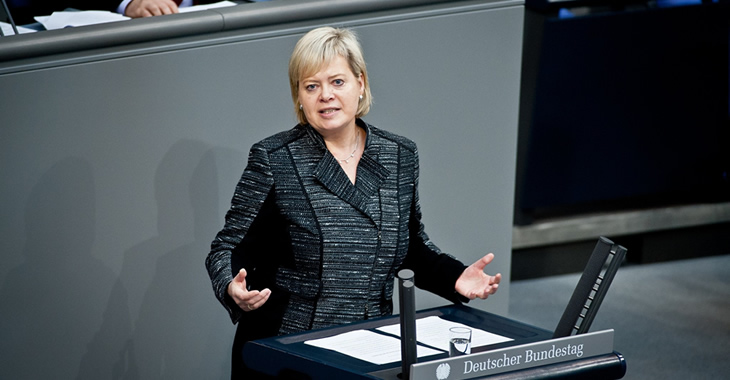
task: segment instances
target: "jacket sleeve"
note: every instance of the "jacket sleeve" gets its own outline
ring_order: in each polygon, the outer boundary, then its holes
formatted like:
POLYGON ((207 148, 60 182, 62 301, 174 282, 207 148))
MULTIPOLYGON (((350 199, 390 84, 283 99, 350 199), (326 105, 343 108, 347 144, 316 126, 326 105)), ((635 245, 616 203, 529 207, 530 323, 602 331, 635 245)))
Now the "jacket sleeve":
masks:
POLYGON ((267 151, 261 145, 257 144, 250 149, 248 163, 237 185, 231 202, 231 206, 226 214, 224 225, 211 244, 211 249, 205 261, 206 266, 216 297, 227 310, 233 323, 237 323, 243 313, 226 291, 233 278, 231 267, 232 253, 244 238, 258 215, 273 185, 273 176, 271 170, 267 151))
POLYGON ((456 303, 466 302, 469 300, 457 293, 455 289, 456 281, 466 268, 464 264, 454 257, 441 251, 429 238, 425 231, 424 225, 421 220, 422 215, 418 193, 419 172, 418 153, 414 150, 414 187, 409 220, 409 245, 408 252, 402 267, 413 270, 415 274, 415 284, 420 288, 431 292, 456 303))

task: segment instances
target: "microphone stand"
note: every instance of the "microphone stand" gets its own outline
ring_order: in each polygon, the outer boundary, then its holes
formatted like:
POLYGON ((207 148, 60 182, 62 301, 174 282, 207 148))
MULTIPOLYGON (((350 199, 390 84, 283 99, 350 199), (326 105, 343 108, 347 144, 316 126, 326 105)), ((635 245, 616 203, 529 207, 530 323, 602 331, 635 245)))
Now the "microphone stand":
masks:
POLYGON ((398 272, 399 284, 400 329, 401 337, 401 347, 402 373, 398 376, 402 379, 409 379, 411 365, 417 362, 415 303, 415 294, 414 271, 405 269, 398 272))

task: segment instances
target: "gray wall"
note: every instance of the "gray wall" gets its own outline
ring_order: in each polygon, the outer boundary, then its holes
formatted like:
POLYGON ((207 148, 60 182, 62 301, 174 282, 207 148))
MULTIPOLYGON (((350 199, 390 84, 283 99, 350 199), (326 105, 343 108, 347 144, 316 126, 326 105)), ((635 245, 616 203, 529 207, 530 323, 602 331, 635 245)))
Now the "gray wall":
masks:
MULTIPOLYGON (((507 313, 523 7, 512 2, 466 2, 448 6, 433 6, 237 31, 197 38, 187 38, 36 59, 31 62, 4 63, 0 81, 0 210, 0 379, 57 379, 202 379, 227 378, 234 327, 214 297, 203 264, 210 242, 219 228, 250 147, 257 140, 295 125, 286 75, 287 59, 298 37, 314 26, 334 23, 354 27, 361 37, 370 71, 375 104, 366 121, 416 140, 421 153, 421 191, 427 231, 440 247, 469 263, 491 250, 498 255, 489 272, 501 271, 506 278, 499 293, 485 302, 472 302, 472 306, 501 314, 507 313)), ((416 305, 421 309, 446 303, 421 291, 416 305)))

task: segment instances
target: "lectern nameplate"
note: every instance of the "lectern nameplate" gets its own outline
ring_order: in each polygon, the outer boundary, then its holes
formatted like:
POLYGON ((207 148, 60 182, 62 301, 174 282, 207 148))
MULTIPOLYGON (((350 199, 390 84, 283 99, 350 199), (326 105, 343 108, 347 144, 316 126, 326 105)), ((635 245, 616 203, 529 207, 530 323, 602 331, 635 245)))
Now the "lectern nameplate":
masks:
POLYGON ((607 330, 536 342, 468 355, 449 358, 414 364, 411 368, 410 379, 427 379, 450 380, 469 379, 535 367, 608 354, 613 352, 613 342, 614 330, 607 330))

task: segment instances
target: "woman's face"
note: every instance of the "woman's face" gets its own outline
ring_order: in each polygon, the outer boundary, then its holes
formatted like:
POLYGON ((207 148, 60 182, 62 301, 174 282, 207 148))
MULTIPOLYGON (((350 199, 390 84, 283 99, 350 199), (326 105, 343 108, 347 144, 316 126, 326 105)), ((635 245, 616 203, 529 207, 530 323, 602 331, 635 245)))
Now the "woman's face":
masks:
POLYGON ((323 66, 321 70, 309 77, 301 78, 299 82, 299 100, 307 120, 320 134, 325 135, 329 133, 342 131, 350 127, 354 127, 359 103, 359 98, 364 90, 364 84, 362 76, 356 77, 351 71, 347 61, 344 57, 338 56, 333 60, 323 66))

